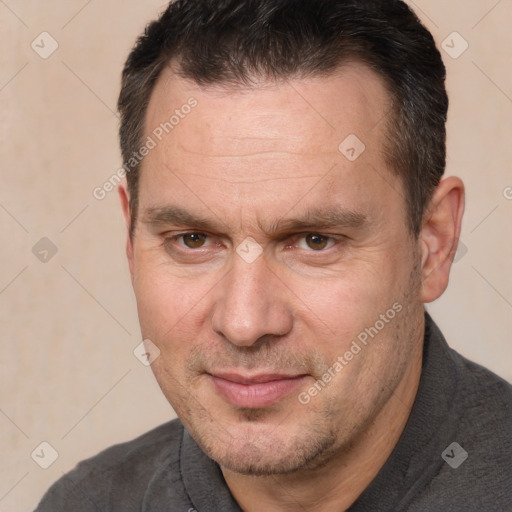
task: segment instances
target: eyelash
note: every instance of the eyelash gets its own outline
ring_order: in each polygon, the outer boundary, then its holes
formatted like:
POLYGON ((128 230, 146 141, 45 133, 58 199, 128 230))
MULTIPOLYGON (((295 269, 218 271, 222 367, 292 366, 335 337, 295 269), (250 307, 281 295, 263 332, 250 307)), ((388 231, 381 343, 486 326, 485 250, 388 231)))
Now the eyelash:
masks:
MULTIPOLYGON (((297 241, 304 239, 309 235, 316 235, 328 239, 329 246, 324 249, 316 251, 312 249, 308 250, 304 249, 308 252, 320 254, 326 252, 333 247, 341 242, 344 237, 336 237, 331 235, 323 234, 319 232, 308 232, 300 234, 293 235, 294 245, 296 245, 297 241)), ((175 243, 187 235, 205 235, 207 239, 211 238, 208 234, 197 231, 191 231, 177 234, 164 239, 164 245, 168 246, 169 243, 175 243)), ((200 253, 202 249, 210 246, 202 246, 194 249, 194 248, 187 247, 183 244, 179 244, 181 251, 193 253, 195 252, 200 253)), ((291 244, 287 243, 285 247, 287 248, 291 247, 291 244)), ((220 246, 220 244, 216 242, 216 246, 220 246)))

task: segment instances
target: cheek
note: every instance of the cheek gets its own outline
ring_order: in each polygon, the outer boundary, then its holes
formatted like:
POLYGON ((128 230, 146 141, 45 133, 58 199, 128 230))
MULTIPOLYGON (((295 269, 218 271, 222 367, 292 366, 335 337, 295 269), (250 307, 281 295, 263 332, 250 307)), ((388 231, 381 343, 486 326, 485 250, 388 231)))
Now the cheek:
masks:
POLYGON ((187 369, 187 364, 201 335, 207 316, 205 308, 210 286, 205 283, 204 289, 201 283, 193 283, 189 280, 179 279, 165 271, 165 267, 144 265, 139 262, 134 283, 140 325, 143 338, 151 340, 160 350, 159 357, 152 363, 151 368, 164 394, 174 409, 186 415, 190 400, 191 383, 187 369))
POLYGON ((184 336, 190 338, 194 336, 204 321, 205 309, 208 299, 208 293, 214 284, 206 275, 202 278, 182 278, 175 276, 167 265, 147 259, 140 258, 136 260, 134 278, 134 289, 136 297, 139 319, 143 336, 149 338, 158 345, 161 350, 166 350, 168 345, 175 344, 179 345, 184 336))
POLYGON ((290 276, 290 280, 287 285, 298 299, 298 306, 307 322, 325 330, 328 334, 327 338, 345 340, 349 339, 367 326, 372 325, 381 313, 385 313, 400 296, 400 278, 388 269, 374 262, 355 263, 342 271, 311 280, 305 277, 290 276))

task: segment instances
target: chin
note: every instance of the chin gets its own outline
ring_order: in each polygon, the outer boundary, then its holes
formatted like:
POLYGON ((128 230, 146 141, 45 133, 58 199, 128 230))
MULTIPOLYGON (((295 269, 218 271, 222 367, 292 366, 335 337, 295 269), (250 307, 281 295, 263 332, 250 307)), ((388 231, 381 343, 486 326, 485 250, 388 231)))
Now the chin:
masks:
POLYGON ((204 452, 222 467, 230 471, 245 475, 256 476, 265 476, 289 474, 300 471, 322 467, 333 454, 337 439, 334 433, 298 425, 299 431, 294 435, 284 429, 275 426, 255 429, 249 425, 242 429, 232 429, 227 440, 203 433, 193 435, 204 452))

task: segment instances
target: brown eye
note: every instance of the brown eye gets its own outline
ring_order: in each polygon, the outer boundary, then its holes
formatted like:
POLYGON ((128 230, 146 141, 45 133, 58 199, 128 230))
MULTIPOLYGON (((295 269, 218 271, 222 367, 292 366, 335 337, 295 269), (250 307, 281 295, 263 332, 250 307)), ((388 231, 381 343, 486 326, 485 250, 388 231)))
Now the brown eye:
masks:
POLYGON ((317 234, 308 234, 305 238, 307 246, 311 249, 316 250, 322 250, 326 248, 329 242, 330 238, 328 237, 317 234))
POLYGON ((190 233, 182 235, 183 242, 185 246, 192 249, 199 248, 203 246, 207 237, 207 234, 197 233, 190 233))

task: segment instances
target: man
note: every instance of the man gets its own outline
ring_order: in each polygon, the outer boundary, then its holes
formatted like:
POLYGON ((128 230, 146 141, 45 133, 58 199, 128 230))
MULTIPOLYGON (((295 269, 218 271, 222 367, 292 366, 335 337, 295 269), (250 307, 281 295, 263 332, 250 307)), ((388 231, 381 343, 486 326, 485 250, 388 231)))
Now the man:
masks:
POLYGON ((431 35, 400 0, 176 0, 141 36, 126 63, 119 103, 121 118, 120 138, 127 180, 119 192, 128 232, 127 252, 143 337, 156 379, 179 418, 128 443, 117 445, 84 462, 52 487, 37 511, 345 511, 495 511, 512 509, 511 385, 451 350, 423 306, 443 294, 457 246, 464 206, 464 186, 458 177, 442 178, 445 165, 445 125, 448 102, 444 85, 445 69, 431 35))

